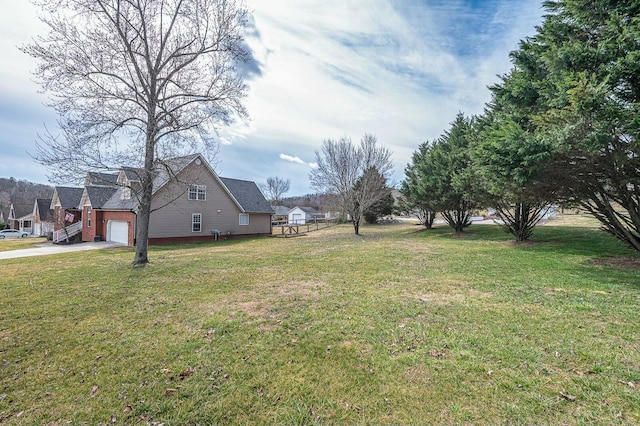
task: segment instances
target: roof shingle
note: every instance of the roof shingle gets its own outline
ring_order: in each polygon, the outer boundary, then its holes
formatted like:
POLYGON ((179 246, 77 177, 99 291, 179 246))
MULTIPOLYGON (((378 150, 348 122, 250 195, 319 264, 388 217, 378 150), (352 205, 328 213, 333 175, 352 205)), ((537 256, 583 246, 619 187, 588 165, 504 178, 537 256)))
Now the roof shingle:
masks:
POLYGON ((268 201, 264 197, 255 183, 256 182, 243 180, 219 177, 220 179, 245 211, 248 213, 266 213, 273 214, 274 212, 268 201))
POLYGON ((61 205, 63 209, 79 209, 80 200, 84 191, 84 188, 67 187, 55 186, 55 192, 56 192, 61 205))
POLYGON ((38 198, 36 201, 38 207, 38 211, 41 221, 53 221, 53 210, 50 208, 52 199, 48 199, 38 198))

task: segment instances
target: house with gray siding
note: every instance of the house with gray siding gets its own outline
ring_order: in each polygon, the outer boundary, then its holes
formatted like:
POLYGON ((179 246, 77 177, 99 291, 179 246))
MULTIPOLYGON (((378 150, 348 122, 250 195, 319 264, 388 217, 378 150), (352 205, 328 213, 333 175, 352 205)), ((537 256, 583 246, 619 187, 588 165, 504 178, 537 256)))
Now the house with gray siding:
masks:
MULTIPOLYGON (((199 153, 163 162, 157 166, 154 178, 149 231, 149 244, 156 244, 203 241, 272 234, 271 217, 273 210, 253 181, 219 177, 204 158, 199 153)), ((111 177, 97 174, 87 177, 86 183, 92 183, 83 188, 83 193, 77 207, 82 213, 82 241, 104 240, 120 242, 127 245, 135 245, 140 169, 124 168, 111 177)))

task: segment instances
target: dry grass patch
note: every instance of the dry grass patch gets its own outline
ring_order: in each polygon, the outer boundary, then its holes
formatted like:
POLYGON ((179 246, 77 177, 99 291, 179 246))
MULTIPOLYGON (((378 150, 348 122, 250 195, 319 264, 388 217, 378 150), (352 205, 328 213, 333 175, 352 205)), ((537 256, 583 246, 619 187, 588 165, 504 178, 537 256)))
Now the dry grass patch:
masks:
POLYGON ((441 292, 422 293, 422 294, 415 296, 419 301, 428 305, 447 306, 454 304, 485 304, 487 299, 491 298, 493 294, 490 292, 484 292, 471 288, 463 289, 458 285, 441 292))
POLYGON ((0 423, 10 425, 57 424, 127 424, 635 424, 640 423, 640 322, 637 315, 640 276, 635 269, 590 263, 590 259, 633 255, 596 230, 545 227, 535 234, 539 244, 516 246, 503 244, 511 238, 495 227, 479 226, 464 239, 452 238, 448 228, 416 233, 414 225, 364 226, 360 237, 346 224, 293 239, 268 238, 151 248, 149 267, 130 269, 131 250, 109 250, 6 262, 0 292, 0 395, 0 423))
POLYGON ((600 222, 591 215, 581 214, 558 214, 554 219, 546 221, 541 226, 568 226, 575 227, 598 228, 601 226, 600 222))
POLYGON ((27 238, 5 239, 0 239, 0 251, 8 251, 32 248, 44 243, 46 243, 46 238, 42 237, 31 237, 27 238))
POLYGON ((219 314, 223 312, 228 314, 230 318, 236 318, 239 312, 245 320, 261 322, 277 320, 279 316, 278 312, 309 306, 320 299, 321 290, 326 284, 321 282, 298 282, 294 281, 282 282, 262 281, 252 286, 250 290, 231 293, 223 295, 214 302, 209 302, 198 305, 198 311, 212 315, 219 314))
POLYGON ((624 269, 629 269, 640 270, 640 258, 634 257, 628 257, 622 256, 620 257, 614 257, 600 258, 591 260, 591 263, 595 265, 614 267, 624 269))

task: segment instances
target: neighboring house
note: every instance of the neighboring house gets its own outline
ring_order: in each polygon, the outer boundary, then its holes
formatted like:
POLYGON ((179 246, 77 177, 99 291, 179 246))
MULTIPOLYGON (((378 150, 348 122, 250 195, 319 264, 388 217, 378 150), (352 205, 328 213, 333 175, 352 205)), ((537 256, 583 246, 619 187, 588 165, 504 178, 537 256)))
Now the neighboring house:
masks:
POLYGON ((11 203, 7 220, 10 228, 31 233, 33 220, 33 204, 29 203, 11 203))
POLYGON ((288 211, 288 220, 289 224, 305 224, 308 222, 313 222, 317 218, 324 218, 324 213, 320 213, 315 209, 311 207, 301 207, 297 206, 288 211))
POLYGON ((55 186, 50 207, 53 211, 54 230, 53 235, 53 242, 69 241, 69 239, 82 232, 82 212, 80 208, 80 202, 83 192, 83 188, 55 186))
POLYGON ((135 211, 137 204, 132 197, 128 187, 118 186, 91 186, 85 186, 79 205, 82 210, 82 241, 89 241, 102 240, 119 242, 126 245, 133 245, 135 226, 135 211))
MULTIPOLYGON (((219 177, 199 153, 165 162, 158 170, 153 182, 153 190, 149 228, 149 244, 204 241, 243 236, 270 235, 272 209, 254 182, 219 177)), ((124 168, 112 176, 95 174, 87 176, 85 188, 80 188, 81 196, 76 206, 82 214, 82 241, 104 240, 120 242, 130 246, 135 244, 138 204, 137 193, 140 187, 138 178, 140 169, 124 168)))
POLYGON ((83 193, 83 188, 68 187, 56 186, 52 195, 51 208, 53 212, 54 230, 57 231, 69 225, 79 222, 81 218, 80 200, 83 193))
POLYGON ((33 215, 33 221, 32 234, 38 236, 47 236, 49 233, 54 231, 54 217, 51 205, 52 199, 37 198, 34 203, 32 217, 33 215))

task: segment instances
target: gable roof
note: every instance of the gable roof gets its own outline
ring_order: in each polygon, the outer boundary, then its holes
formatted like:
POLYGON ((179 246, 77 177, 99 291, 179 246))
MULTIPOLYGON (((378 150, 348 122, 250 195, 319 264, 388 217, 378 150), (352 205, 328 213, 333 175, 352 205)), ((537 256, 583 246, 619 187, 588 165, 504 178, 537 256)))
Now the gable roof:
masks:
POLYGON ((227 179, 229 184, 234 188, 233 192, 229 187, 215 172, 201 154, 197 153, 164 161, 156 170, 153 183, 153 192, 156 193, 163 187, 174 179, 183 170, 193 162, 197 165, 202 164, 227 193, 238 207, 244 212, 263 213, 273 213, 271 207, 257 187, 254 182, 231 179, 227 179), (263 199, 266 206, 261 204, 263 199), (242 203, 237 197, 243 200, 242 203), (250 186, 255 186, 255 189, 250 186))
POLYGON ((33 203, 31 203, 30 208, 28 203, 12 203, 10 207, 10 215, 13 210, 13 219, 18 219, 26 217, 32 215, 33 211, 33 203))
POLYGON ((137 211, 139 205, 138 198, 134 191, 127 187, 115 187, 115 191, 109 199, 102 204, 102 208, 108 210, 118 210, 137 211))
POLYGON ((53 211, 50 207, 51 205, 52 199, 37 198, 35 201, 35 209, 36 207, 41 221, 53 221, 53 211))
POLYGON ((197 158, 200 158, 208 167, 212 174, 216 175, 205 160, 198 154, 189 155, 166 160, 158 164, 153 179, 153 191, 154 193, 161 189, 164 185, 168 183, 192 162, 197 158))
POLYGON ((84 188, 66 187, 56 186, 54 190, 54 194, 52 202, 57 200, 60 204, 63 209, 78 209, 80 204, 80 200, 84 191, 84 188))
POLYGON ((273 214, 274 212, 271 206, 265 198, 255 183, 256 182, 243 180, 219 177, 220 180, 240 205, 243 210, 248 213, 266 213, 273 214))
POLYGON ((295 207, 289 210, 289 212, 296 209, 299 209, 306 213, 315 214, 321 213, 319 211, 314 208, 310 207, 306 207, 296 206, 295 207))
MULTIPOLYGON (((202 163, 244 213, 261 213, 274 214, 273 209, 255 183, 251 181, 219 177, 204 158, 199 153, 158 162, 153 179, 153 194, 157 193, 163 187, 174 180, 177 175, 193 162, 199 165, 202 163)), ((88 185, 84 188, 55 187, 54 195, 54 201, 56 201, 56 194, 63 208, 81 208, 85 204, 89 204, 95 209, 137 210, 137 198, 132 194, 125 196, 123 192, 129 189, 121 187, 119 179, 123 177, 130 182, 137 182, 143 169, 123 167, 119 173, 115 175, 95 172, 89 175, 93 178, 101 179, 105 182, 115 178, 114 186, 95 185, 88 185)))
POLYGON ((136 182, 140 181, 140 177, 143 173, 145 168, 124 167, 121 170, 123 171, 125 176, 128 181, 136 181, 136 182))
POLYGON ((117 184, 118 174, 119 173, 88 172, 87 177, 85 184, 88 185, 101 185, 112 186, 117 184))
POLYGON ((278 216, 286 216, 291 209, 289 207, 280 205, 276 205, 278 206, 275 206, 275 214, 278 216))
POLYGON ((86 186, 82 198, 83 204, 90 203, 92 208, 97 209, 101 209, 118 190, 116 187, 98 186, 86 186))

